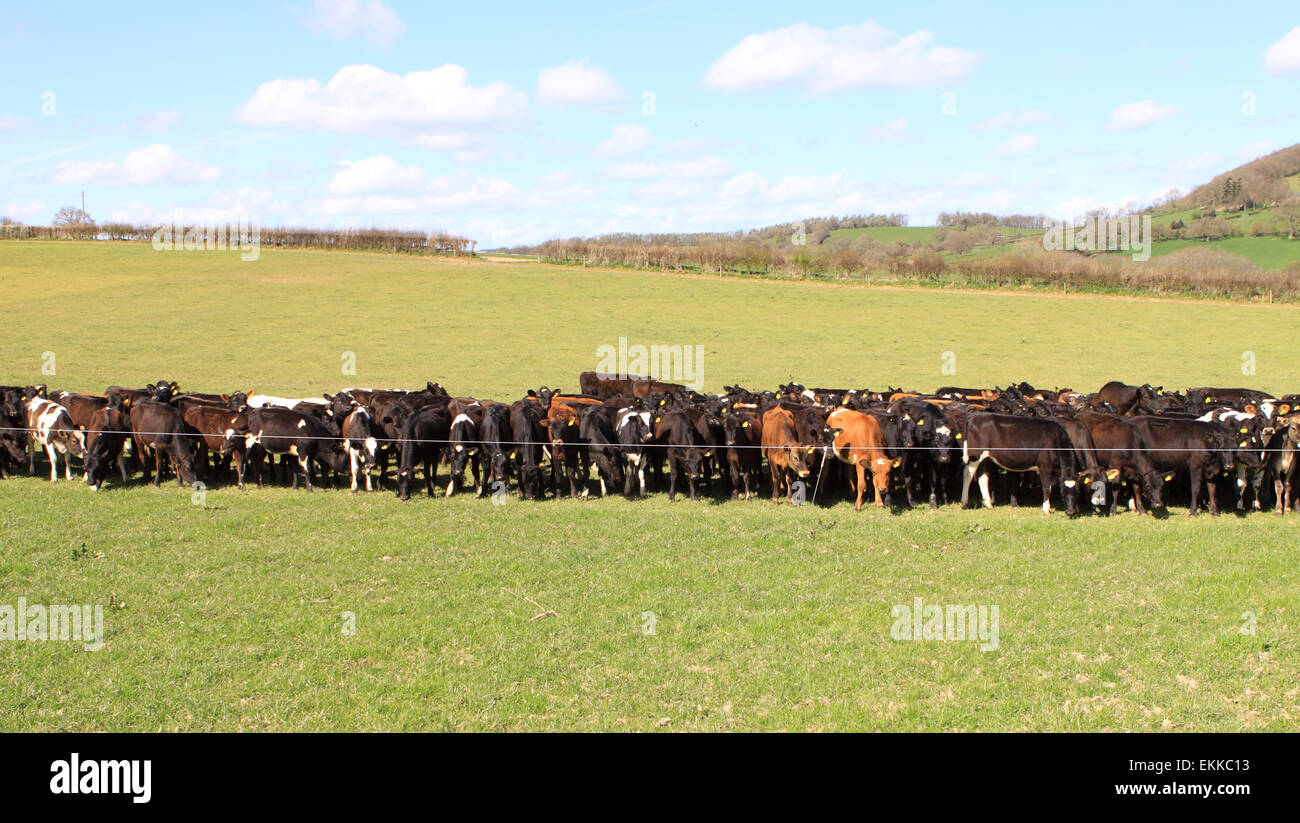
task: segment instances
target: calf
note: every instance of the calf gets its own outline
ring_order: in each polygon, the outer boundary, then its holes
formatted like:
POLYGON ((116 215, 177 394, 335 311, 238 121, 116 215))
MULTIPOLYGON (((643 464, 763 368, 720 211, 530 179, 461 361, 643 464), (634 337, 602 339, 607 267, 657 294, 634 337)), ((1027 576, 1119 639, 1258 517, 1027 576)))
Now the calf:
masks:
MULTIPOLYGON (((31 431, 34 442, 45 450, 50 461, 50 481, 57 481, 58 456, 63 453, 66 479, 72 480, 70 457, 85 457, 85 434, 75 426, 67 409, 55 402, 39 397, 32 397, 27 404, 27 428, 31 431)), ((35 469, 34 451, 29 469, 34 475, 35 469)))
POLYGON ((928 481, 930 507, 937 508, 941 489, 940 467, 951 463, 955 441, 953 431, 947 423, 939 406, 921 399, 907 399, 891 404, 891 412, 900 420, 901 450, 900 470, 909 506, 914 505, 913 486, 913 473, 923 473, 928 481))
POLYGON ((1032 417, 1022 417, 990 413, 975 413, 966 418, 966 428, 962 451, 963 464, 962 505, 968 504, 970 483, 978 476, 983 505, 987 508, 993 508, 993 500, 989 490, 987 473, 979 473, 985 461, 1011 472, 1037 472, 1041 482, 1044 513, 1051 513, 1051 491, 1059 480, 1067 514, 1073 515, 1077 512, 1075 496, 1076 472, 1075 448, 1063 426, 1055 420, 1032 417))
MULTIPOLYGON (((1140 514, 1144 513, 1143 493, 1152 509, 1163 509, 1163 492, 1165 476, 1155 465, 1151 458, 1150 447, 1137 426, 1127 418, 1093 412, 1082 412, 1075 418, 1088 428, 1095 447, 1097 460, 1107 479, 1121 484, 1126 481, 1130 484, 1134 509, 1140 514)), ((1110 512, 1116 512, 1119 495, 1112 493, 1110 512)))
POLYGON ((194 440, 199 464, 206 465, 206 456, 208 452, 225 457, 229 456, 234 465, 238 488, 244 488, 247 451, 248 419, 247 414, 232 410, 226 405, 219 405, 204 401, 182 402, 180 410, 182 418, 196 436, 194 440))
POLYGON ((757 490, 762 464, 762 431, 761 418, 755 409, 744 409, 733 406, 731 411, 723 415, 724 439, 731 484, 731 499, 738 499, 743 484, 745 500, 749 500, 753 491, 757 490))
POLYGON ((1216 481, 1219 476, 1230 471, 1235 462, 1235 449, 1232 437, 1216 424, 1199 421, 1148 416, 1137 416, 1131 419, 1137 425, 1144 440, 1150 445, 1152 463, 1165 474, 1184 471, 1189 474, 1191 493, 1189 514, 1196 517, 1199 507, 1199 495, 1202 483, 1208 485, 1210 513, 1217 517, 1216 481))
POLYGON ((522 499, 540 499, 543 493, 541 467, 543 445, 546 441, 546 412, 535 399, 525 398, 512 404, 510 408, 510 429, 514 444, 510 454, 511 460, 515 461, 520 487, 520 494, 522 499))
POLYGON ((481 446, 480 461, 483 473, 483 483, 479 490, 479 496, 486 494, 490 486, 494 493, 508 488, 510 473, 510 454, 516 450, 510 420, 511 406, 499 403, 495 403, 485 408, 479 428, 479 438, 481 446))
POLYGON ((131 435, 131 423, 120 397, 114 397, 92 415, 86 433, 87 452, 85 482, 97 491, 102 487, 111 466, 116 462, 123 484, 129 482, 124 448, 131 435))
POLYGON ((655 419, 654 435, 667 444, 667 456, 669 476, 669 500, 674 502, 679 474, 686 476, 690 500, 697 500, 697 483, 700 478, 701 466, 705 449, 703 440, 686 409, 678 407, 664 408, 655 419))
POLYGON ((772 503, 779 503, 779 496, 783 487, 788 501, 793 502, 793 491, 792 482, 794 477, 805 478, 810 474, 806 456, 813 451, 812 447, 800 443, 795 427, 794 415, 788 410, 778 405, 767 410, 762 417, 761 443, 763 456, 768 462, 772 485, 772 503))
MULTIPOLYGON (((247 433, 245 443, 248 450, 247 459, 256 472, 259 488, 262 484, 261 461, 268 454, 289 455, 296 458, 304 477, 306 490, 312 493, 312 467, 318 463, 329 469, 340 472, 346 470, 348 459, 340 441, 328 427, 314 415, 274 406, 258 408, 250 406, 247 416, 247 433)), ((292 489, 298 487, 298 469, 292 470, 292 489)))
POLYGON ((448 405, 448 412, 455 415, 452 420, 449 433, 450 478, 446 491, 447 496, 453 495, 458 484, 463 484, 465 471, 467 464, 473 473, 476 493, 482 490, 479 463, 477 457, 481 448, 479 431, 485 407, 476 400, 465 403, 452 403, 448 405))
POLYGON ((153 480, 155 486, 160 485, 166 460, 170 462, 176 472, 178 485, 187 486, 195 482, 194 457, 194 445, 186 431, 186 425, 179 411, 167 403, 150 399, 134 400, 130 407, 132 437, 136 445, 136 451, 143 468, 146 482, 150 479, 148 456, 153 455, 155 474, 153 480))
POLYGON ((619 410, 604 406, 587 406, 579 412, 579 437, 587 443, 587 455, 590 462, 596 466, 602 498, 608 495, 608 487, 621 485, 624 479, 623 468, 614 425, 614 417, 619 410))
POLYGON ((410 496, 410 488, 418 464, 423 464, 426 493, 433 497, 437 468, 445 445, 449 438, 451 423, 451 418, 444 405, 429 405, 408 416, 403 424, 399 444, 399 465, 397 491, 398 499, 407 500, 410 496))
POLYGON ((1279 429, 1273 440, 1274 451, 1269 455, 1268 466, 1273 475, 1277 510, 1280 515, 1285 515, 1291 503, 1295 480, 1300 462, 1300 414, 1287 418, 1279 419, 1279 423, 1288 425, 1285 429, 1279 429))
POLYGON ((639 497, 645 497, 647 492, 645 474, 645 470, 648 460, 648 444, 654 437, 650 422, 650 413, 633 406, 625 406, 617 410, 615 432, 621 456, 625 463, 624 470, 624 494, 628 497, 632 496, 632 487, 635 476, 639 497))
POLYGON ((892 459, 887 456, 885 439, 877 420, 871 415, 846 408, 839 408, 830 413, 828 423, 834 434, 832 449, 836 457, 856 470, 856 490, 855 511, 861 511, 867 470, 872 471, 875 505, 883 508, 887 502, 883 496, 888 492, 890 469, 900 465, 901 458, 892 459))

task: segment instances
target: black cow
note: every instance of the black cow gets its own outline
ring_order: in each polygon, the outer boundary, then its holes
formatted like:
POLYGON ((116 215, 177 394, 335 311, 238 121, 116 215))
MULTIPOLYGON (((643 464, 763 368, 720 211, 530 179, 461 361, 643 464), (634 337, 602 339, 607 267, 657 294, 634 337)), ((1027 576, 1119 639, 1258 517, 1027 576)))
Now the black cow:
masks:
POLYGON ((1074 515, 1077 511, 1075 490, 1078 480, 1075 448, 1064 427, 1057 420, 977 412, 967 418, 962 454, 964 469, 962 488, 962 505, 968 504, 970 483, 978 475, 983 506, 993 508, 993 500, 988 487, 988 474, 979 472, 986 460, 1011 472, 1038 472, 1043 498, 1042 508, 1045 513, 1051 512, 1051 494, 1054 484, 1060 483, 1067 514, 1074 515))
MULTIPOLYGON (((1137 426, 1128 418, 1093 412, 1082 412, 1075 418, 1088 428, 1095 446, 1097 460, 1107 477, 1118 484, 1130 482, 1134 507, 1140 515, 1144 512, 1142 495, 1146 494, 1147 502, 1152 510, 1164 508, 1163 493, 1165 476, 1151 459, 1150 447, 1137 426)), ((1118 505, 1118 493, 1112 491, 1110 513, 1114 514, 1118 505)))
POLYGON ((399 440, 399 465, 397 491, 398 499, 407 500, 410 496, 410 488, 418 464, 423 464, 426 492, 429 496, 433 497, 437 467, 450 434, 451 418, 445 405, 427 405, 405 418, 399 440))
POLYGON ((543 496, 541 463, 544 444, 548 439, 545 427, 546 411, 535 398, 525 398, 512 404, 510 408, 510 426, 514 444, 510 455, 519 477, 520 494, 523 499, 539 499, 543 496))
POLYGON ((142 466, 146 483, 150 481, 149 455, 154 456, 154 486, 160 485, 164 468, 169 460, 176 472, 178 485, 187 486, 195 483, 194 445, 180 411, 167 403, 151 399, 139 399, 132 402, 129 410, 133 440, 136 446, 136 452, 142 466))
MULTIPOLYGON (((247 461, 256 472, 259 488, 262 484, 261 463, 266 454, 289 455, 296 459, 305 479, 306 491, 312 492, 312 467, 318 463, 337 472, 347 471, 348 457, 337 434, 315 415, 279 407, 270 406, 263 408, 250 408, 247 414, 247 461)), ((299 472, 295 468, 292 472, 292 488, 297 489, 299 472)))
POLYGON ((1189 474, 1191 493, 1189 514, 1196 517, 1199 506, 1199 496, 1202 483, 1208 485, 1210 513, 1217 517, 1216 480, 1231 470, 1236 460, 1236 444, 1229 433, 1214 423, 1191 420, 1149 416, 1134 416, 1132 420, 1151 449, 1151 458, 1154 465, 1165 474, 1185 471, 1189 474))

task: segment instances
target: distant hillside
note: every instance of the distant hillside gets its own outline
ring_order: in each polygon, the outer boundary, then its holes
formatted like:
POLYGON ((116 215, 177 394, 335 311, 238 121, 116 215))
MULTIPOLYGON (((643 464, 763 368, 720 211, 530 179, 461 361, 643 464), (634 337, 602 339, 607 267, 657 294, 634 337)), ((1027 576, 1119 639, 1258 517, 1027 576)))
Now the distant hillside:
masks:
POLYGON ((1177 209, 1208 208, 1236 210, 1275 205, 1300 191, 1300 144, 1295 144, 1249 162, 1218 175, 1175 201, 1172 205, 1177 209))

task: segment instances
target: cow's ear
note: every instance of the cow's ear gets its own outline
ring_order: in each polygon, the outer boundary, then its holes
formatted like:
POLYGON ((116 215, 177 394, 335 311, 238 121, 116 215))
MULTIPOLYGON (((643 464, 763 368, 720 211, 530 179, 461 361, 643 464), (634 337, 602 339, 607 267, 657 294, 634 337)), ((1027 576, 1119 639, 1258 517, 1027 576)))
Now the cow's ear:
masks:
POLYGON ((323 398, 332 402, 334 399, 334 397, 327 393, 323 393, 323 398))
POLYGON ((152 393, 157 389, 156 384, 151 383, 146 385, 146 390, 152 393))

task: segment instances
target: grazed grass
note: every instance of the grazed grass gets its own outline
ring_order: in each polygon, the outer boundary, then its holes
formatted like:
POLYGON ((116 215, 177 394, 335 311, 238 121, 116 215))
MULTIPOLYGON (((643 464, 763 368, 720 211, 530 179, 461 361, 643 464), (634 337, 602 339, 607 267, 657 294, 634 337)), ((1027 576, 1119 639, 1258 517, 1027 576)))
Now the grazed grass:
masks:
POLYGON ((628 270, 604 271, 525 263, 454 262, 387 255, 263 250, 260 262, 239 263, 237 253, 154 253, 148 246, 0 242, 0 287, 8 316, 22 319, 10 334, 0 335, 0 383, 48 382, 52 387, 102 391, 109 383, 141 384, 168 376, 197 391, 251 388, 282 394, 312 394, 346 385, 421 386, 427 378, 478 396, 513 397, 542 383, 575 390, 579 371, 597 366, 596 349, 626 336, 631 343, 703 345, 705 388, 715 390, 732 381, 763 388, 795 377, 808 384, 933 388, 945 383, 1002 384, 1015 380, 1092 390, 1113 378, 1180 386, 1243 382, 1240 352, 1255 351, 1259 375, 1247 381, 1273 392, 1294 392, 1300 384, 1300 360, 1295 356, 1300 307, 1215 302, 1014 294, 677 276, 628 270), (341 374, 341 354, 356 353, 357 376, 341 374), (957 375, 940 372, 945 350, 957 354, 957 375), (56 354, 57 375, 41 375, 44 351, 56 354))
MULTIPOLYGON (((412 499, 321 490, 211 488, 201 506, 176 485, 124 489, 20 478, 0 481, 0 602, 105 604, 106 648, 91 654, 75 643, 0 641, 0 730, 309 729, 1249 729, 1296 730, 1300 699, 1295 624, 1297 518, 1066 518, 1033 510, 854 512, 847 502, 798 508, 766 502, 555 501, 412 499), (999 648, 983 653, 974 641, 893 641, 892 605, 928 603, 998 605, 999 648), (343 635, 343 612, 356 614, 356 634, 343 635), (1241 633, 1245 611, 1257 616, 1255 634, 1241 633)), ((706 385, 737 379, 759 387, 793 376, 825 384, 1068 383, 1091 389, 1113 376, 1178 385, 1245 382, 1284 392, 1298 386, 1296 308, 1189 302, 951 293, 585 271, 527 264, 463 264, 373 255, 267 251, 256 265, 217 253, 161 254, 131 246, 0 244, 0 288, 11 330, 0 338, 1 380, 84 389, 173 377, 194 388, 313 392, 349 383, 414 385, 437 378, 456 391, 507 398, 543 381, 575 388, 577 371, 595 366, 595 346, 616 341, 704 344, 706 385), (1257 353, 1259 377, 1240 376, 1241 350, 1257 353), (359 375, 341 376, 339 352, 356 351, 359 375), (41 378, 40 353, 56 351, 59 374, 41 378), (958 375, 939 374, 942 351, 957 352, 958 375)))

